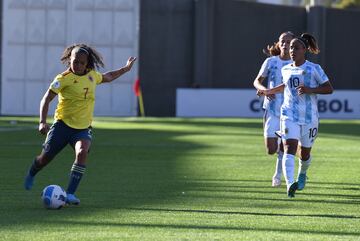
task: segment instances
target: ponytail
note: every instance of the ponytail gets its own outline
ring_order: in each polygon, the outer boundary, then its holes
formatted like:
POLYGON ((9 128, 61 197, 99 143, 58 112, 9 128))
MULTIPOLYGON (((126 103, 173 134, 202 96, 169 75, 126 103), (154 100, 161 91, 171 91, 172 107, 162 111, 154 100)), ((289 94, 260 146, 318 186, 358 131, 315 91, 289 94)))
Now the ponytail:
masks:
POLYGON ((267 55, 268 56, 276 56, 280 55, 281 51, 279 45, 278 41, 277 43, 276 41, 274 44, 270 46, 269 44, 266 49, 263 49, 263 53, 267 55))
MULTIPOLYGON (((278 56, 282 53, 281 52, 279 45, 280 45, 279 42, 280 41, 276 42, 272 45, 268 45, 266 49, 263 49, 263 53, 267 55, 268 56, 278 56)), ((283 35, 289 35, 292 37, 290 38, 295 38, 295 34, 290 31, 285 32, 281 33, 279 38, 283 35)))
POLYGON ((299 37, 295 39, 297 39, 301 42, 310 53, 316 54, 320 53, 320 50, 317 44, 315 37, 308 33, 304 33, 299 37))

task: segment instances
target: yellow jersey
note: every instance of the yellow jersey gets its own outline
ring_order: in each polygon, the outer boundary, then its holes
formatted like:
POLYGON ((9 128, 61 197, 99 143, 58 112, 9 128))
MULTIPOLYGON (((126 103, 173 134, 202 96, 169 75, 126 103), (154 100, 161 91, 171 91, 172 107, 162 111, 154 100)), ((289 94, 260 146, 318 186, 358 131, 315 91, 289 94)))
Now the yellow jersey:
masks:
POLYGON ((80 76, 73 73, 68 70, 63 73, 56 76, 50 86, 50 90, 57 94, 58 94, 58 103, 54 117, 55 120, 61 120, 70 127, 77 129, 84 129, 89 127, 92 121, 95 101, 95 95, 96 85, 102 83, 102 74, 94 70, 89 71, 87 74, 80 76))

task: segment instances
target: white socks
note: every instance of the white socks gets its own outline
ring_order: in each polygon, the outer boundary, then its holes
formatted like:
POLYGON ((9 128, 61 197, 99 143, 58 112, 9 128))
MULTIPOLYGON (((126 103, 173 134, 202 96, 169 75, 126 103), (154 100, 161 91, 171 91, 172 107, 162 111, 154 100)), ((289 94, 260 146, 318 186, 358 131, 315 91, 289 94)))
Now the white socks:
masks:
POLYGON ((282 168, 282 166, 283 152, 279 151, 278 153, 278 157, 276 161, 276 167, 275 171, 274 178, 279 179, 281 179, 282 173, 283 166, 282 168))
POLYGON ((299 174, 302 173, 300 174, 305 174, 309 167, 311 163, 312 157, 310 156, 308 160, 304 161, 300 159, 299 160, 299 174))
POLYGON ((284 154, 282 163, 283 171, 287 186, 288 188, 293 182, 294 184, 294 178, 295 160, 295 156, 290 154, 284 154))

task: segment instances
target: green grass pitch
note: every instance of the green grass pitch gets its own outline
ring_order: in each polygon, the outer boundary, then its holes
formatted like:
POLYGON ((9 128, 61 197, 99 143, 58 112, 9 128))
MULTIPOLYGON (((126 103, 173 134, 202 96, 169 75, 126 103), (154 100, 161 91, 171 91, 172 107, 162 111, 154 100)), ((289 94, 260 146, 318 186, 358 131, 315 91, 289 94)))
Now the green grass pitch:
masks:
POLYGON ((308 185, 292 199, 287 198, 284 184, 281 188, 271 188, 271 181, 276 157, 266 155, 262 135, 262 121, 258 119, 216 119, 138 118, 96 118, 94 122, 94 138, 85 175, 77 193, 82 205, 66 207, 60 210, 45 210, 41 204, 40 194, 45 185, 56 184, 66 187, 69 173, 74 157, 70 146, 63 150, 36 178, 32 191, 23 190, 23 178, 32 160, 40 151, 44 137, 37 133, 37 118, 23 117, 0 117, 0 158, 1 162, 0 189, 0 240, 152 240, 156 241, 163 240, 313 240, 360 240, 360 121, 321 120, 318 138, 313 149, 313 161, 308 173, 308 185))

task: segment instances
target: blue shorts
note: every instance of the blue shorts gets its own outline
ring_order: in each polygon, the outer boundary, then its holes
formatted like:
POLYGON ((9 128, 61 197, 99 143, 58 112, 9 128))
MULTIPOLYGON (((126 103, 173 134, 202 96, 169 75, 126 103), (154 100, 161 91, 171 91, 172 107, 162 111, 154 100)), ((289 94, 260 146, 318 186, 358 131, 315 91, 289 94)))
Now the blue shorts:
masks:
POLYGON ((60 120, 56 120, 50 128, 49 133, 48 131, 47 137, 43 145, 43 150, 48 158, 53 159, 68 143, 74 148, 77 141, 85 139, 91 141, 92 139, 92 134, 91 127, 84 129, 75 129, 70 127, 60 120))

